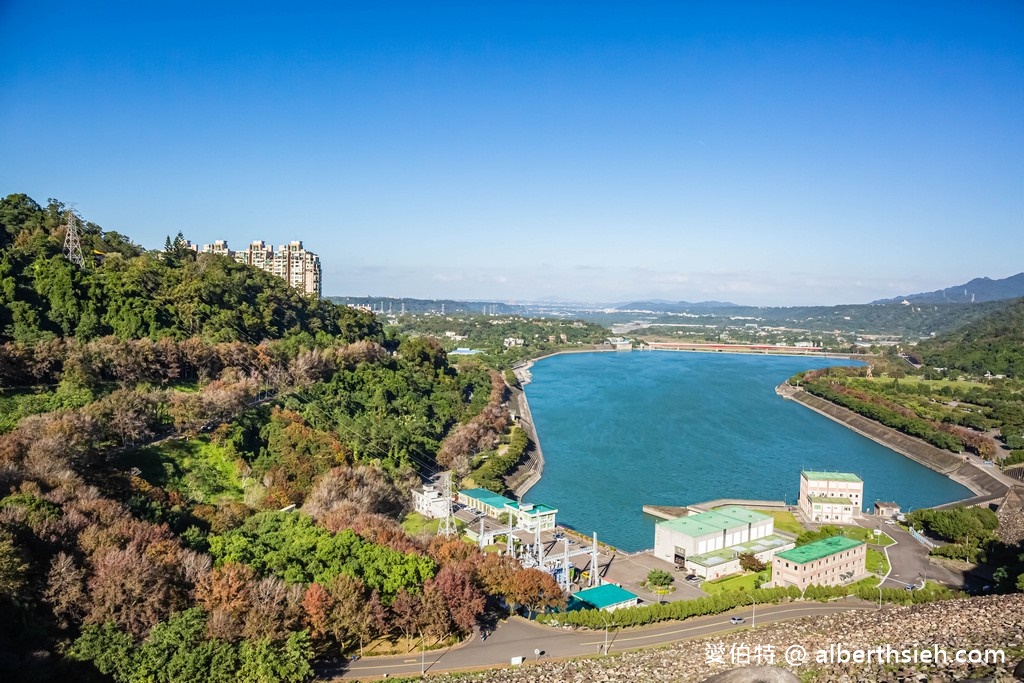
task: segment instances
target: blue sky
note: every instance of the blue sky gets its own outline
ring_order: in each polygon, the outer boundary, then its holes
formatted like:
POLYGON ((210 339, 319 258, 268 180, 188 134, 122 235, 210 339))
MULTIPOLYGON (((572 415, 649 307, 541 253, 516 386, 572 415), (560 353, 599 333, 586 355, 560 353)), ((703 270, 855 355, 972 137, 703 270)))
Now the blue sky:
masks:
POLYGON ((75 202, 82 216, 155 249, 179 229, 194 242, 302 239, 323 260, 325 294, 468 298, 618 301, 645 297, 695 301, 709 299, 768 305, 851 303, 953 285, 977 276, 1004 277, 1024 270, 1024 9, 1020 2, 361 3, 279 3, 4 1, 0 13, 0 191, 75 202))

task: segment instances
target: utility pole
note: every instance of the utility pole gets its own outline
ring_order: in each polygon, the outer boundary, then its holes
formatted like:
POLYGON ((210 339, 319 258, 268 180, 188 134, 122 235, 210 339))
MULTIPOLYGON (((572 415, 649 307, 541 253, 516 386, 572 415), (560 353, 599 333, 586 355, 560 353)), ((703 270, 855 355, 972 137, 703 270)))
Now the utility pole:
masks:
POLYGON ((78 220, 76 215, 74 209, 70 207, 66 209, 66 233, 64 245, 64 254, 68 260, 75 264, 80 268, 84 266, 84 258, 82 253, 78 228, 78 220))

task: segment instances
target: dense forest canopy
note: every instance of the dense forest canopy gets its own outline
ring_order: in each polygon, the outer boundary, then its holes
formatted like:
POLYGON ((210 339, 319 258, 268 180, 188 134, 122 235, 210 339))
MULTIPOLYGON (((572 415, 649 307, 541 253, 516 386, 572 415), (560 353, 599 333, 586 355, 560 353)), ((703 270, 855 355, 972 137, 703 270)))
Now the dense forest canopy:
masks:
POLYGON ((177 236, 160 251, 144 251, 125 237, 88 223, 79 224, 85 263, 78 268, 61 253, 69 211, 54 199, 44 208, 23 194, 0 201, 0 680, 228 681, 301 681, 310 678, 316 658, 352 652, 374 641, 402 649, 422 637, 441 646, 471 631, 487 599, 537 606, 561 604, 562 593, 549 574, 521 568, 513 559, 485 554, 463 540, 409 534, 398 522, 407 509, 409 488, 439 468, 438 457, 461 463, 495 444, 509 426, 504 376, 472 358, 453 363, 433 338, 395 336, 369 313, 306 297, 267 273, 212 254, 196 254, 177 236))
POLYGON ((1024 298, 1014 300, 982 319, 955 331, 921 343, 910 354, 930 366, 953 368, 976 375, 991 374, 1019 378, 1024 377, 1024 298))

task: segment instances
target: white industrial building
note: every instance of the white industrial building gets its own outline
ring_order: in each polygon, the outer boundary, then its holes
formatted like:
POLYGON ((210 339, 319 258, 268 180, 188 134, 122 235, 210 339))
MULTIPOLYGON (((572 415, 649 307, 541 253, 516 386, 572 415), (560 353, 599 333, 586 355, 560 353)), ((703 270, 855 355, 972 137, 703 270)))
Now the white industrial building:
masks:
POLYGON ((444 517, 447 513, 448 507, 448 503, 438 488, 432 484, 426 484, 419 487, 413 488, 411 492, 413 507, 414 511, 426 517, 431 519, 444 517))
POLYGON ((506 510, 515 517, 517 527, 530 532, 555 529, 557 509, 544 504, 521 503, 511 502, 506 505, 506 510))
POLYGON ((863 482, 856 474, 837 472, 802 471, 801 475, 798 507, 808 521, 817 522, 845 524, 854 524, 854 517, 860 515, 863 498, 863 482))
POLYGON ((739 555, 750 554, 764 562, 770 561, 775 553, 794 547, 793 539, 774 534, 774 519, 768 515, 737 506, 728 506, 718 509, 660 522, 655 527, 655 556, 705 578, 716 578, 740 571, 739 555))

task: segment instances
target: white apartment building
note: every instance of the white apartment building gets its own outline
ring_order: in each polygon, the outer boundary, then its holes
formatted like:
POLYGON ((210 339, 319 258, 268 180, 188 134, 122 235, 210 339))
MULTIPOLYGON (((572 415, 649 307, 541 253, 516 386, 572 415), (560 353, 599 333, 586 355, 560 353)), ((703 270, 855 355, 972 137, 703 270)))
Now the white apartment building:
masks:
POLYGON ((261 240, 253 241, 244 251, 230 251, 226 240, 217 240, 213 244, 203 245, 202 252, 219 254, 229 256, 240 262, 263 270, 283 279, 292 287, 306 294, 320 297, 322 293, 322 272, 318 254, 305 250, 301 241, 293 241, 286 245, 280 245, 276 251, 272 247, 261 240))
POLYGON ((860 515, 863 498, 863 481, 855 474, 838 472, 802 471, 801 475, 798 507, 808 521, 816 522, 846 524, 854 524, 854 516, 860 515))

